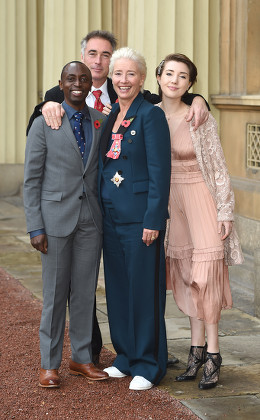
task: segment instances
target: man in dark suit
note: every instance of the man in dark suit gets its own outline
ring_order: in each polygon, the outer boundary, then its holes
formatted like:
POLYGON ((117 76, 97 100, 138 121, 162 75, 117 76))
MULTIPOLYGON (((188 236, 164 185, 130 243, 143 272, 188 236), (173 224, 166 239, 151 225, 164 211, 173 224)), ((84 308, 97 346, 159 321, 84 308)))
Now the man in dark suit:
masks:
MULTIPOLYGON (((91 90, 86 99, 87 106, 93 107, 101 111, 104 106, 111 107, 111 104, 115 103, 117 99, 117 95, 113 88, 112 81, 108 78, 110 59, 114 50, 116 49, 116 40, 113 34, 107 31, 96 30, 89 33, 84 37, 81 43, 81 59, 91 71, 93 84, 91 90), (93 92, 99 91, 100 95, 98 101, 93 92)), ((46 92, 43 102, 36 106, 28 124, 27 131, 27 135, 34 119, 42 114, 46 121, 47 125, 54 129, 58 129, 61 124, 61 119, 65 112, 61 105, 64 98, 63 92, 56 86, 46 92)), ((195 115, 195 128, 204 122, 208 115, 207 107, 203 98, 198 95, 191 94, 187 94, 183 99, 185 103, 192 105, 188 119, 191 120, 195 115), (196 97, 195 102, 192 101, 196 97)), ((94 308, 95 313, 94 318, 92 344, 93 362, 98 362, 100 352, 102 345, 102 340, 100 331, 96 316, 96 309, 94 308)), ((160 102, 160 98, 157 94, 153 94, 147 90, 143 90, 143 95, 146 100, 153 104, 160 102)))
MULTIPOLYGON (((111 79, 107 77, 109 72, 109 65, 111 56, 117 45, 116 40, 113 34, 107 31, 101 31, 97 30, 89 33, 85 36, 81 42, 81 61, 84 62, 91 71, 93 84, 86 100, 87 105, 101 111, 104 105, 116 103, 117 97, 112 85, 111 79), (94 104, 99 102, 93 94, 96 90, 100 95, 99 97, 102 106, 99 108, 94 104)), ((63 92, 60 90, 58 85, 46 92, 43 102, 36 106, 28 124, 27 131, 27 135, 34 119, 43 113, 47 124, 56 129, 60 126, 61 121, 60 116, 64 116, 64 111, 60 105, 64 98, 63 92)))
MULTIPOLYGON (((87 105, 103 111, 96 106, 98 102, 93 92, 97 91, 101 91, 100 95, 101 107, 113 104, 117 99, 117 95, 113 87, 111 79, 108 78, 110 59, 117 45, 116 40, 113 34, 107 31, 96 30, 87 34, 81 42, 81 59, 90 69, 92 76, 93 84, 86 101, 87 105)), ((31 115, 27 129, 27 135, 34 119, 40 115, 43 114, 47 124, 54 129, 58 129, 61 124, 61 118, 64 114, 64 111, 60 105, 64 99, 63 93, 57 85, 46 92, 43 102, 36 106, 32 115, 31 115)), ((191 106, 190 112, 187 118, 189 122, 194 116, 195 122, 195 129, 207 119, 209 106, 200 95, 188 93, 183 96, 183 101, 191 106)), ((161 100, 157 94, 154 94, 147 90, 143 90, 144 99, 153 104, 158 104, 161 100)))

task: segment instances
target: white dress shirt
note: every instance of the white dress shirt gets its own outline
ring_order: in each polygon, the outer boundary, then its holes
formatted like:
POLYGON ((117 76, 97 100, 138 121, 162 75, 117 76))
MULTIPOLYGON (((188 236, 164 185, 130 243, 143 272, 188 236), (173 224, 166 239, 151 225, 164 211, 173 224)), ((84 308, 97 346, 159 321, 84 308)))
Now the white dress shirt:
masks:
POLYGON ((100 88, 95 88, 92 84, 91 90, 86 98, 86 104, 91 107, 94 108, 94 104, 96 99, 92 92, 96 90, 101 90, 102 92, 101 96, 100 97, 101 102, 105 105, 108 103, 111 104, 107 89, 107 79, 105 82, 100 88))

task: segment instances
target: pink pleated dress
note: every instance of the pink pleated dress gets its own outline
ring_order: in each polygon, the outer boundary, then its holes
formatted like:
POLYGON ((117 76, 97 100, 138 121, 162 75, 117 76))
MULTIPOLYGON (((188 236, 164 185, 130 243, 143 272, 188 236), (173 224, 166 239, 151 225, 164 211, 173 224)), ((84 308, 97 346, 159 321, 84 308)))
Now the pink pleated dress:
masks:
POLYGON ((210 324, 219 322, 221 310, 233 307, 229 281, 228 267, 224 262, 224 246, 218 233, 216 204, 205 183, 197 162, 189 130, 189 124, 183 119, 173 136, 170 122, 172 164, 171 183, 169 204, 170 220, 168 239, 166 254, 169 258, 170 268, 170 275, 167 279, 167 290, 171 289, 179 309, 189 316, 202 320, 210 324))

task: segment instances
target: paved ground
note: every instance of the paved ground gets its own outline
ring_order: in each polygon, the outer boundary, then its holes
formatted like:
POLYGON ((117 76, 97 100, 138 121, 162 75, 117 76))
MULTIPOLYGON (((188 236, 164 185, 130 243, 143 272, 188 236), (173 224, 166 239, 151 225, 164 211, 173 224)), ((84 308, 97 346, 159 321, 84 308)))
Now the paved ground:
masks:
MULTIPOLYGON (((248 304, 244 308, 234 287, 233 292, 236 304, 236 308, 222 313, 222 319, 220 325, 220 344, 223 363, 219 385, 214 390, 202 391, 197 388, 200 377, 194 382, 188 383, 176 383, 173 378, 185 368, 190 342, 190 332, 188 320, 175 306, 171 293, 167 294, 166 320, 169 352, 180 358, 180 363, 169 369, 166 376, 159 387, 179 401, 201 419, 252 420, 260 418, 260 364, 259 360, 260 338, 260 320, 249 315, 248 304)), ((41 267, 39 254, 31 248, 25 228, 25 223, 21 198, 19 196, 0 199, 0 266, 9 273, 41 300, 41 267)), ((105 347, 113 351, 109 334, 104 287, 103 273, 101 268, 97 297, 98 316, 102 332, 105 347)), ((158 420, 166 418, 161 414, 158 420)))

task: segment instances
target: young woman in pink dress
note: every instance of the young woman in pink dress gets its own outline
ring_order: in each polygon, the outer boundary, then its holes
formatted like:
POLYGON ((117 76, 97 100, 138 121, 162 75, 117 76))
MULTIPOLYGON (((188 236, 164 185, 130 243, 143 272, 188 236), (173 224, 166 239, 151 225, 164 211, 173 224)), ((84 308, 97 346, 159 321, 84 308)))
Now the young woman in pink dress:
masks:
POLYGON ((234 197, 223 152, 218 135, 216 121, 210 113, 206 122, 194 132, 192 123, 187 123, 185 117, 189 108, 180 98, 196 82, 197 72, 196 66, 183 54, 171 54, 166 57, 156 69, 156 74, 162 101, 159 105, 164 111, 170 128, 172 169, 169 208, 170 216, 166 241, 166 253, 169 272, 167 288, 172 289, 175 300, 180 310, 189 316, 191 329, 191 344, 186 371, 175 379, 179 381, 195 380, 199 368, 204 364, 204 370, 199 385, 200 390, 217 386, 222 359, 219 350, 218 325, 222 308, 231 308, 232 302, 229 282, 228 265, 242 264, 243 258, 238 238, 234 226, 234 197), (205 340, 205 332, 207 337, 207 344, 205 340))

